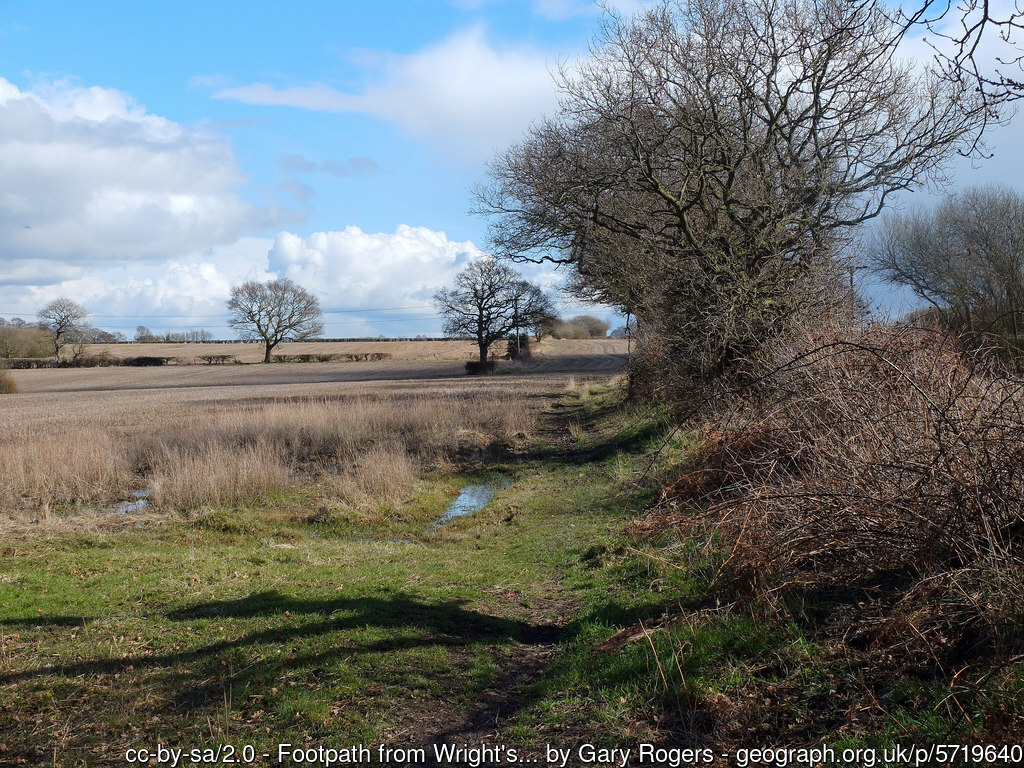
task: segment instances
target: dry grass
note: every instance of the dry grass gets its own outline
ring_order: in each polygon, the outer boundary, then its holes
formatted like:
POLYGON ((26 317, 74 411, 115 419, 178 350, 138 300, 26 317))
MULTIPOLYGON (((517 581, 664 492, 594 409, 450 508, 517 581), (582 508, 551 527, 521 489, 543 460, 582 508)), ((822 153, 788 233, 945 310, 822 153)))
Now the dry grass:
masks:
MULTIPOLYGON (((0 514, 38 516, 41 511, 80 506, 109 506, 127 499, 132 488, 147 488, 161 509, 188 510, 207 505, 229 505, 264 497, 310 475, 332 478, 335 489, 355 505, 399 499, 424 471, 478 458, 491 447, 530 431, 542 400, 530 396, 550 389, 550 379, 497 377, 483 381, 465 379, 341 384, 189 387, 27 394, 18 396, 0 422, 0 514)), ((55 371, 70 381, 88 381, 88 371, 55 371)), ((215 381, 219 371, 203 368, 215 381)), ((132 375, 147 377, 149 371, 131 371, 132 375)))
POLYGON ((951 665, 979 651, 1019 646, 1024 596, 1024 382, 993 373, 963 353, 954 338, 920 330, 872 327, 810 334, 787 350, 775 375, 756 393, 735 401, 717 417, 683 474, 668 492, 663 511, 672 525, 705 527, 724 537, 728 558, 720 572, 720 585, 770 596, 855 593, 885 605, 860 628, 865 641, 891 648, 899 645, 951 665))
POLYGON ((285 487, 293 475, 286 464, 271 446, 259 444, 227 444, 210 442, 204 445, 194 445, 186 448, 160 450, 156 458, 143 454, 138 458, 153 459, 153 468, 147 479, 153 502, 158 506, 189 510, 209 505, 218 506, 230 506, 259 499, 285 487))
POLYGON ((364 509, 373 506, 383 506, 393 509, 406 499, 419 481, 422 469, 418 462, 399 444, 393 442, 375 445, 355 457, 343 473, 330 475, 329 490, 353 507, 364 509))
POLYGON ((0 368, 0 395, 9 394, 15 394, 18 390, 17 386, 12 376, 7 370, 0 368))

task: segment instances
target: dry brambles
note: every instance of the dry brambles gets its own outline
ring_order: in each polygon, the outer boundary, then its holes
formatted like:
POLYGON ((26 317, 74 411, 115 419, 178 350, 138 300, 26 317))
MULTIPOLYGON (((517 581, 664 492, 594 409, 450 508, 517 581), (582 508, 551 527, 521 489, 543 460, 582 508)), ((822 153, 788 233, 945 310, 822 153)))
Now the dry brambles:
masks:
POLYGON ((860 625, 858 643, 865 647, 913 647, 946 668, 979 653, 1020 651, 1024 598, 1024 381, 989 366, 981 353, 965 353, 955 337, 926 329, 873 327, 810 332, 787 348, 769 382, 726 405, 710 419, 686 472, 665 492, 659 523, 703 532, 710 539, 720 536, 728 556, 718 574, 720 587, 737 595, 755 592, 778 601, 794 595, 834 595, 853 592, 876 605, 877 613, 860 625))

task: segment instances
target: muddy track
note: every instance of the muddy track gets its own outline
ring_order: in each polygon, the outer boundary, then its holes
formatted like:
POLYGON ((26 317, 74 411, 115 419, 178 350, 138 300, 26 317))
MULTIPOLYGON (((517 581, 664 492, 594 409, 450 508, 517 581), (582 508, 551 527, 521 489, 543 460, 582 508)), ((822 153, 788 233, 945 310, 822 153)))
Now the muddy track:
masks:
MULTIPOLYGON (((531 687, 545 675, 557 654, 557 645, 565 628, 575 615, 576 607, 571 600, 558 597, 557 592, 546 599, 534 600, 527 615, 522 617, 522 608, 512 609, 531 625, 525 636, 515 643, 499 661, 500 672, 478 701, 468 708, 461 708, 453 701, 439 702, 435 699, 411 706, 405 710, 403 725, 386 735, 385 742, 422 748, 427 752, 428 761, 403 764, 403 768, 428 768, 472 766, 476 768, 495 768, 508 762, 478 762, 437 760, 435 746, 476 747, 485 744, 492 746, 505 744, 504 731, 519 711, 531 703, 531 687)), ((568 428, 571 406, 567 408, 553 397, 551 409, 543 414, 537 434, 554 453, 572 462, 576 452, 568 428)))
POLYGON ((436 757, 444 747, 479 747, 483 745, 494 747, 505 743, 504 729, 531 700, 530 687, 543 677, 556 655, 556 644, 563 628, 558 625, 540 625, 530 636, 515 644, 508 656, 502 661, 502 670, 477 702, 466 711, 452 705, 432 703, 420 711, 409 713, 410 719, 414 721, 404 733, 400 728, 388 741, 411 744, 426 749, 427 761, 409 764, 418 768, 463 767, 487 768, 506 764, 502 762, 470 762, 466 760, 440 760, 436 757))

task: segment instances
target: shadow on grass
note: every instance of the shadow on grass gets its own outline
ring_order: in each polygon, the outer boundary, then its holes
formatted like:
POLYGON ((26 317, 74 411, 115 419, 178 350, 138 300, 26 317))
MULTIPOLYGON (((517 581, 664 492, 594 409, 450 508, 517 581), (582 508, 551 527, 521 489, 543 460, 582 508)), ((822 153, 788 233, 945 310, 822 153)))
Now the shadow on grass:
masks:
MULTIPOLYGON (((453 696, 464 688, 464 666, 476 653, 507 642, 552 643, 559 639, 559 627, 491 616, 468 609, 461 600, 427 602, 400 592, 367 597, 305 600, 265 590, 237 600, 203 603, 167 614, 191 640, 191 646, 165 653, 144 652, 44 666, 0 675, 0 685, 12 685, 23 681, 93 679, 102 676, 150 676, 164 692, 165 712, 175 718, 183 712, 220 707, 228 690, 243 696, 265 693, 287 680, 317 689, 323 680, 348 677, 350 685, 372 697, 385 687, 408 693, 424 686, 434 695, 453 696), (245 620, 265 626, 257 630, 231 623, 230 630, 243 629, 242 635, 209 641, 226 627, 217 624, 226 620, 245 620), (432 661, 423 666, 417 660, 424 651, 432 661)), ((152 688, 151 683, 125 683, 152 688)))
MULTIPOLYGON (((308 666, 337 654, 378 653, 398 648, 439 646, 458 647, 514 641, 535 643, 556 640, 558 631, 555 627, 490 616, 465 608, 463 601, 425 602, 403 593, 394 593, 376 597, 340 598, 332 600, 301 600, 266 590, 238 600, 211 602, 172 612, 166 617, 179 622, 194 622, 208 619, 274 617, 284 620, 285 624, 247 633, 233 639, 225 639, 170 653, 147 653, 53 665, 0 675, 0 685, 45 675, 64 676, 119 673, 126 670, 165 667, 194 663, 226 652, 265 645, 305 641, 329 634, 362 629, 388 629, 393 638, 364 644, 340 643, 328 653, 289 656, 289 667, 308 666), (296 617, 317 616, 317 620, 295 623, 296 617)), ((24 623, 66 625, 98 620, 80 617, 42 616, 24 623)), ((256 661, 254 667, 273 663, 256 661)))

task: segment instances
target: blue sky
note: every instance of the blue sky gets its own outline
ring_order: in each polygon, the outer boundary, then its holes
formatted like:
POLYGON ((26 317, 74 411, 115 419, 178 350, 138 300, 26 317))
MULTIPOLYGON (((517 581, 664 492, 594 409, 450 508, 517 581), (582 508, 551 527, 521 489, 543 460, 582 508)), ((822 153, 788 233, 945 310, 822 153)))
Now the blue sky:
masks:
MULTIPOLYGON (((330 336, 433 334, 441 330, 429 298, 484 247, 486 222, 469 214, 471 185, 485 179, 485 162, 556 105, 552 72, 584 53, 600 17, 589 0, 475 0, 383 2, 17 2, 0 5, 0 316, 30 319, 44 301, 64 294, 85 304, 97 326, 132 334, 139 323, 158 330, 204 326, 226 336, 224 301, 232 283, 287 275, 320 295, 330 336)), ((993 136, 999 160, 974 168, 963 162, 952 171, 957 183, 1016 182, 1024 171, 1017 151, 1019 131, 1013 126, 993 136)), ((528 269, 526 274, 549 287, 560 280, 550 269, 528 269)), ((628 13, 637 3, 623 0, 615 5, 628 13)), ((566 315, 584 310, 566 300, 566 315)))

